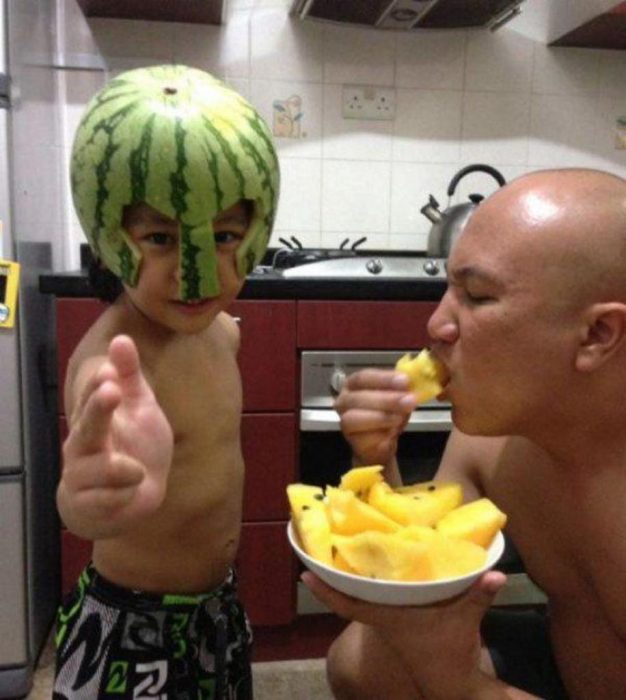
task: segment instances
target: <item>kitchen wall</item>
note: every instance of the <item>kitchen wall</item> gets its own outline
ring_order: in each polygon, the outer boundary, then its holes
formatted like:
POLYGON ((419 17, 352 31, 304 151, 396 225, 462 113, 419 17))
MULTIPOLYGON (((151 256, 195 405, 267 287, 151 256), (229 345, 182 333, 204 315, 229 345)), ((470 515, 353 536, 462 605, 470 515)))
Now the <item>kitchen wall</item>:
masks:
MULTIPOLYGON (((457 169, 478 161, 496 166, 508 179, 537 168, 572 166, 599 167, 626 177, 626 51, 547 48, 544 33, 550 0, 527 0, 522 15, 496 33, 481 31, 426 31, 397 33, 300 21, 288 16, 290 0, 230 0, 226 24, 221 27, 122 20, 84 18, 74 0, 57 0, 57 52, 55 60, 58 87, 63 103, 63 167, 66 172, 73 133, 86 101, 111 75, 128 68, 172 60, 204 68, 225 79, 253 102, 275 132, 282 170, 282 193, 272 244, 279 245, 278 237, 296 236, 304 245, 330 247, 367 236, 365 247, 424 250, 429 223, 418 211, 430 194, 447 205, 446 187, 457 169), (395 119, 385 121, 342 118, 342 86, 356 85, 390 88, 395 99, 395 119)), ((64 202, 64 259, 67 269, 78 266, 78 245, 83 239, 67 193, 64 202)), ((462 197, 475 190, 486 195, 497 185, 485 174, 464 178, 457 194, 462 197)))

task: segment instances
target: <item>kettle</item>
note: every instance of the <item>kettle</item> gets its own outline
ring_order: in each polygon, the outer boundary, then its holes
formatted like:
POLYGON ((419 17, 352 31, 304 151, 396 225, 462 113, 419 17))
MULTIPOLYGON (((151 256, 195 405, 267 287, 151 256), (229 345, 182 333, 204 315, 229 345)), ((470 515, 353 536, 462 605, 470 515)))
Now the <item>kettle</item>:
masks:
MULTIPOLYGON (((469 194, 469 201, 449 207, 442 212, 437 201, 431 194, 427 204, 421 208, 420 212, 430 220, 433 224, 429 233, 427 245, 427 256, 432 257, 438 257, 445 258, 449 256, 452 246, 462 231, 474 210, 485 197, 480 194, 469 194)), ((480 164, 467 166, 456 173, 450 182, 447 191, 448 197, 452 197, 460 180, 469 173, 480 171, 485 172, 494 177, 500 186, 507 184, 501 173, 491 166, 480 164)))

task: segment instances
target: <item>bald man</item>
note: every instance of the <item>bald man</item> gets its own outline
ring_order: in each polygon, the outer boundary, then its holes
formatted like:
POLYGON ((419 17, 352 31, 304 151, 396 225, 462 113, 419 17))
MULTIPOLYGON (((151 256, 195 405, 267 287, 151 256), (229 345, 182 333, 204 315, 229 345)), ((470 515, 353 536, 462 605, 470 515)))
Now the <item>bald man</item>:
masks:
MULTIPOLYGON (((329 680, 338 699, 486 700, 540 698, 551 700, 620 700, 626 695, 626 180, 592 170, 552 170, 525 175, 496 192, 479 206, 453 249, 448 262, 449 287, 428 324, 434 351, 449 369, 450 379, 441 397, 451 401, 454 425, 437 477, 462 481, 469 501, 486 494, 509 516, 508 530, 533 580, 548 594, 548 616, 531 613, 503 622, 487 610, 506 577, 495 570, 484 575, 468 593, 444 604, 421 608, 374 606, 352 600, 330 589, 308 572, 303 577, 313 592, 340 615, 355 620, 335 642, 328 657, 329 680)), ((396 484, 400 477, 394 455, 397 438, 414 404, 405 378, 389 371, 365 370, 350 377, 337 401, 344 432, 359 464, 384 463, 387 479, 396 484)))

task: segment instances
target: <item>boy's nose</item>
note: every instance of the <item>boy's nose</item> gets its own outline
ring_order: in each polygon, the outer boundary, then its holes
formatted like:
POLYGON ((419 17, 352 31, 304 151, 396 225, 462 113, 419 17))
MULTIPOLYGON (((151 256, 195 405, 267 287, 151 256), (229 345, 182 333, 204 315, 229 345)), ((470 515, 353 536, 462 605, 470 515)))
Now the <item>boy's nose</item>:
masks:
POLYGON ((448 292, 446 292, 427 323, 427 330, 429 335, 433 340, 449 344, 454 342, 458 339, 459 333, 458 325, 454 317, 449 300, 448 292))

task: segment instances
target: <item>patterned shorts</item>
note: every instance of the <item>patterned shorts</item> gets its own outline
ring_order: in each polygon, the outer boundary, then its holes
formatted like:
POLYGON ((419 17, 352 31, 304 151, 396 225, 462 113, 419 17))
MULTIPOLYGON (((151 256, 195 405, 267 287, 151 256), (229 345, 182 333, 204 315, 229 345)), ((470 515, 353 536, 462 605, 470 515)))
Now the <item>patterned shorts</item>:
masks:
POLYGON ((252 634, 246 615, 238 599, 235 573, 231 571, 223 584, 211 593, 194 595, 159 595, 126 589, 105 580, 90 564, 82 573, 75 589, 58 612, 56 640, 57 652, 53 700, 251 700, 253 696, 250 657, 252 634))

